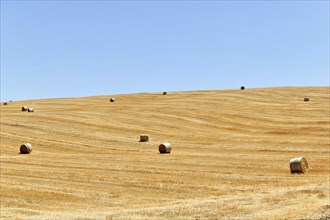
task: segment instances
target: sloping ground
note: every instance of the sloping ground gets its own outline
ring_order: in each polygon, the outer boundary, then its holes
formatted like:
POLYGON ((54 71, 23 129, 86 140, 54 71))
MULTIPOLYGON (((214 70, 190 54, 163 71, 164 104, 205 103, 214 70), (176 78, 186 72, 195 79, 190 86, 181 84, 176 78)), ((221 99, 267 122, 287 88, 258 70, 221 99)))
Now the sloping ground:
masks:
POLYGON ((204 91, 159 93, 149 93, 115 96, 116 102, 110 104, 108 96, 67 99, 55 99, 12 102, 1 106, 1 219, 187 219, 318 219, 330 216, 329 192, 330 174, 330 121, 330 87, 296 87, 237 90, 204 91), (308 161, 311 169, 305 174, 290 174, 289 159, 304 156, 308 161), (170 142, 173 147, 171 154, 158 154, 158 145, 163 142, 170 142), (27 142, 33 144, 33 152, 28 155, 19 154, 20 145, 27 142), (152 138, 150 142, 139 142, 139 134, 148 133, 152 138), (20 111, 23 105, 34 107, 35 112, 31 113, 20 111), (303 102, 304 97, 310 97, 310 102, 303 102))

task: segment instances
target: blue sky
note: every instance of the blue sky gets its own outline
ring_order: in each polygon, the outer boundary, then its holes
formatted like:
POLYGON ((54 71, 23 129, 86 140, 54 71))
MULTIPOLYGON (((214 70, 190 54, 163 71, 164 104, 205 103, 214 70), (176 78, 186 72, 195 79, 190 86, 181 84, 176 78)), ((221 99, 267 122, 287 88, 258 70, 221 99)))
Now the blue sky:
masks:
POLYGON ((329 1, 1 1, 1 101, 67 97, 75 97, 143 92, 221 89, 236 89, 243 85, 247 87, 300 86, 329 86, 329 1))

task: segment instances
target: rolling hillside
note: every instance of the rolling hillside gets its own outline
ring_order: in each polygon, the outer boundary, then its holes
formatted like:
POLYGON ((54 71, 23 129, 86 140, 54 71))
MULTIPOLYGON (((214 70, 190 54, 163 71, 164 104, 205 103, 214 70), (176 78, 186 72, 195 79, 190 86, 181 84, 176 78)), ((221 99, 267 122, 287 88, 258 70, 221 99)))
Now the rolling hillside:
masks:
POLYGON ((147 93, 114 96, 117 102, 109 103, 110 96, 19 101, 1 105, 1 219, 169 219, 321 219, 330 218, 330 101, 330 87, 285 87, 237 90, 193 91, 189 92, 147 93), (308 160, 310 168, 306 174, 290 174, 289 159, 303 156, 308 160), (173 148, 171 154, 159 154, 158 147, 161 142, 170 142, 173 148), (33 152, 28 155, 19 154, 19 146, 27 142, 33 144, 33 152), (139 142, 139 134, 148 133, 152 139, 148 142, 139 142), (21 106, 32 106, 36 112, 21 112, 21 106), (304 102, 304 97, 310 97, 310 102, 304 102))

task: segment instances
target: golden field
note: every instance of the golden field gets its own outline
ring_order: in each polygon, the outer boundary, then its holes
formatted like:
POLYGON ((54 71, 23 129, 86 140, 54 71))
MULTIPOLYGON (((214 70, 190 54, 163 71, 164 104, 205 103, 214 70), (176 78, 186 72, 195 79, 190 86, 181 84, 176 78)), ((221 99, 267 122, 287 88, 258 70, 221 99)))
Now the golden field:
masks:
POLYGON ((158 93, 145 93, 113 96, 117 102, 108 102, 111 96, 15 101, 1 106, 1 219, 114 219, 275 219, 330 219, 330 121, 330 87, 283 87, 269 88, 201 91, 158 93), (290 174, 289 159, 302 156, 307 159, 310 168, 306 174, 290 174), (167 141, 173 146, 171 154, 159 154, 158 145, 167 141), (30 143, 34 146, 31 154, 19 154, 19 148, 22 143, 30 143), (139 142, 139 136, 146 133, 152 138, 150 142, 139 142), (21 112, 21 106, 33 107, 36 112, 21 112), (310 97, 310 102, 304 102, 304 97, 310 97))

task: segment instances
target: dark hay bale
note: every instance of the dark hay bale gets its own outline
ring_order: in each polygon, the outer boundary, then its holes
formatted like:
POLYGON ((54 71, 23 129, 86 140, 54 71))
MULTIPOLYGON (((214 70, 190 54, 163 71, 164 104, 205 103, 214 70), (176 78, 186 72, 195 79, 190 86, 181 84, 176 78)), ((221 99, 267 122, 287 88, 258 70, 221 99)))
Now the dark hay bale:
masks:
POLYGON ((305 102, 308 102, 309 100, 308 96, 307 98, 306 96, 304 99, 305 102))
POLYGON ((115 98, 110 98, 110 102, 115 102, 115 98))
POLYGON ((170 143, 163 143, 159 145, 159 152, 162 153, 170 153, 172 148, 170 143))
POLYGON ((301 158, 294 158, 290 160, 290 169, 291 173, 305 173, 307 171, 308 167, 308 163, 306 159, 303 157, 299 157, 301 158))
POLYGON ((163 95, 167 95, 167 92, 163 92, 163 95))
POLYGON ((241 86, 240 88, 241 90, 245 90, 245 86, 241 86))
POLYGON ((140 142, 148 142, 150 139, 149 135, 147 134, 141 134, 140 137, 140 142))
POLYGON ((6 102, 4 102, 4 105, 8 105, 8 103, 6 102))
POLYGON ((28 109, 28 107, 24 106, 22 107, 22 111, 27 111, 28 109))
POLYGON ((29 143, 25 143, 21 145, 20 149, 20 153, 23 154, 30 154, 32 151, 32 145, 29 143))
POLYGON ((26 109, 29 111, 27 112, 34 112, 34 110, 35 109, 31 108, 26 109))

